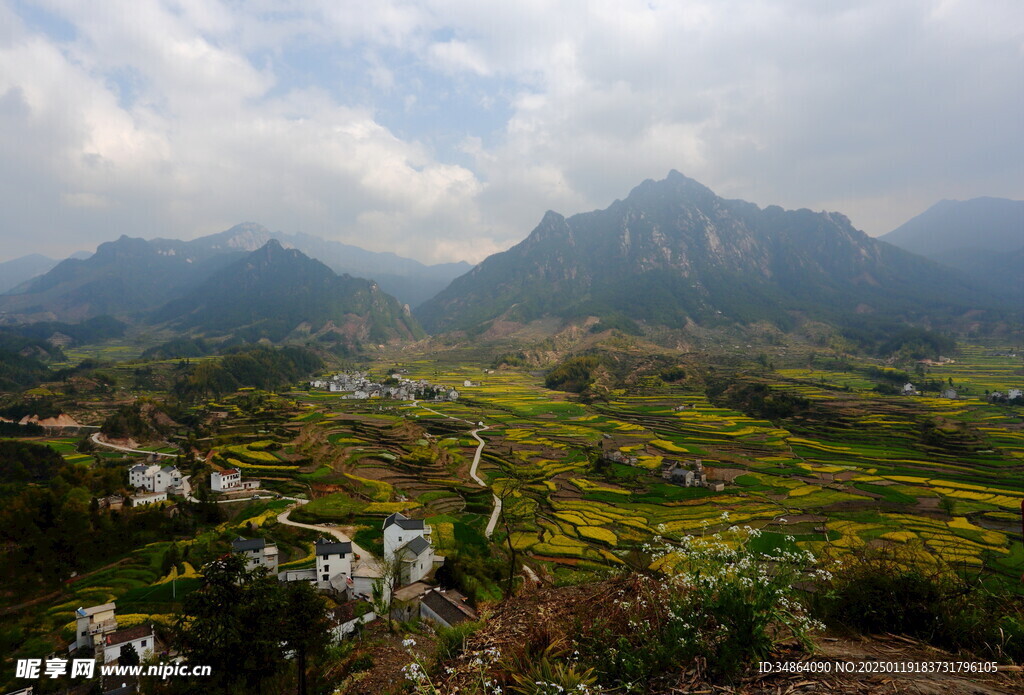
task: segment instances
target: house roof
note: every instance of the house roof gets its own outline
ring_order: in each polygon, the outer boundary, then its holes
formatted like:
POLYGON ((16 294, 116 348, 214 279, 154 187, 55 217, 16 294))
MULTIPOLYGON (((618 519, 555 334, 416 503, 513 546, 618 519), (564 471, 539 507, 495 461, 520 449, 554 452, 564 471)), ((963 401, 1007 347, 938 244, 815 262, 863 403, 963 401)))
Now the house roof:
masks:
POLYGON ((403 550, 407 550, 412 552, 414 556, 419 556, 431 548, 431 546, 429 542, 421 536, 417 536, 403 546, 402 547, 403 550))
POLYGON ((398 601, 405 602, 419 598, 427 592, 431 590, 431 586, 423 582, 415 582, 407 586, 397 589, 393 594, 394 600, 398 601))
POLYGON ((113 602, 103 604, 87 608, 80 608, 75 611, 81 617, 87 617, 102 612, 115 610, 116 606, 117 605, 113 602))
POLYGON ((108 646, 113 646, 141 639, 153 635, 153 629, 151 624, 143 624, 108 634, 105 638, 105 644, 108 646))
POLYGON ((454 625, 463 622, 476 619, 476 613, 468 606, 463 604, 453 597, 449 596, 443 591, 437 590, 426 593, 420 601, 450 625, 454 625))
POLYGON ((316 541, 315 546, 315 555, 322 556, 333 554, 340 554, 344 555, 352 552, 352 546, 351 542, 332 542, 321 538, 316 541))
POLYGON ((170 474, 177 473, 181 474, 175 466, 167 465, 168 466, 163 466, 160 470, 163 472, 170 474))
POLYGON ((151 467, 142 463, 140 463, 133 466, 131 466, 129 470, 132 472, 145 472, 151 467))
POLYGON ((262 550, 266 546, 266 542, 264 538, 247 539, 240 537, 231 542, 233 552, 243 552, 255 550, 262 550))
POLYGON ((383 525, 383 529, 386 529, 390 526, 396 524, 401 528, 405 530, 423 530, 425 525, 422 519, 411 519, 407 517, 399 512, 395 512, 386 518, 383 525))
POLYGON ((226 476, 230 475, 239 474, 239 470, 234 468, 229 468, 231 469, 226 469, 222 471, 216 471, 212 474, 214 475, 226 476))

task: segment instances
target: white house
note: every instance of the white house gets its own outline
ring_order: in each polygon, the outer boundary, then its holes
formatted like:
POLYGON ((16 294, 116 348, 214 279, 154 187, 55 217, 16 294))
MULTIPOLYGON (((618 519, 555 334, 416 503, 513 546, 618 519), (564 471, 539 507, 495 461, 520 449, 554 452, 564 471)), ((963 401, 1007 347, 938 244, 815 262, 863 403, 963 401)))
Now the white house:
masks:
POLYGON ((152 624, 144 624, 107 634, 104 639, 103 646, 103 663, 110 663, 120 658, 121 652, 129 644, 134 647, 141 661, 152 655, 155 649, 155 636, 152 624))
POLYGON ((241 474, 239 470, 234 468, 221 471, 215 471, 211 473, 210 482, 210 487, 212 491, 221 492, 229 488, 237 487, 241 485, 241 474))
POLYGON ((911 396, 919 394, 915 386, 912 383, 908 382, 904 384, 901 394, 911 396))
POLYGON ((416 537, 423 537, 429 542, 432 529, 420 519, 411 519, 399 512, 388 515, 383 524, 383 533, 384 557, 385 561, 391 561, 394 557, 396 550, 416 537))
POLYGON ((422 520, 409 518, 397 512, 386 518, 383 527, 385 561, 393 561, 396 557, 400 564, 399 583, 403 585, 419 581, 431 571, 435 565, 445 562, 443 557, 435 555, 431 542, 431 527, 425 524, 422 520))
POLYGON ((1008 390, 1007 397, 1010 401, 1018 398, 1022 398, 1022 390, 1018 388, 1012 388, 1008 390))
POLYGON ((136 489, 144 489, 150 492, 160 492, 181 493, 185 488, 185 481, 187 480, 175 466, 166 466, 137 464, 129 468, 129 484, 136 489))
POLYGON ((168 500, 168 495, 166 491, 161 492, 155 492, 136 494, 129 498, 132 507, 137 507, 160 503, 168 500))
POLYGON ((221 493, 234 492, 258 489, 261 484, 259 480, 242 480, 240 470, 232 468, 221 471, 215 471, 211 473, 210 482, 210 486, 212 491, 221 493))
MULTIPOLYGON (((396 550, 396 556, 401 563, 399 572, 400 584, 404 585, 417 582, 424 578, 433 568, 436 559, 430 542, 422 536, 417 536, 396 550)), ((442 562, 444 558, 439 558, 442 562)))
POLYGON ((115 613, 116 604, 112 602, 87 608, 79 608, 75 611, 76 619, 76 638, 72 649, 77 649, 85 647, 95 648, 101 644, 103 635, 114 632, 117 628, 115 613))
POLYGON ((317 587, 323 589, 334 589, 340 591, 347 591, 352 585, 352 563, 353 555, 351 542, 329 541, 322 538, 316 541, 315 546, 317 587))
POLYGON ((265 567, 270 573, 276 573, 278 566, 278 549, 276 545, 268 545, 265 539, 260 538, 250 539, 240 537, 232 541, 232 553, 244 555, 246 562, 246 567, 250 570, 260 567, 265 567))

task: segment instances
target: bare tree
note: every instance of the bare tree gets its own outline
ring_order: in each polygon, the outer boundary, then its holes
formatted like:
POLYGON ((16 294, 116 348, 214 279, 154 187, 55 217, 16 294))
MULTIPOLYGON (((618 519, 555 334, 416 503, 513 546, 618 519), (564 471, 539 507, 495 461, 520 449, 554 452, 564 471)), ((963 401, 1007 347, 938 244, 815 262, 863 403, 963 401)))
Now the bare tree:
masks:
POLYGON ((402 564, 399 558, 400 549, 389 558, 382 558, 378 560, 377 565, 381 576, 374 580, 372 587, 372 604, 377 615, 386 621, 389 632, 393 632, 394 628, 391 613, 394 594, 401 585, 402 575, 402 564))
POLYGON ((527 483, 526 478, 518 471, 510 470, 508 477, 499 479, 492 488, 494 495, 501 501, 500 519, 506 535, 505 539, 509 557, 508 572, 506 581, 505 600, 509 598, 513 592, 519 554, 513 541, 513 532, 516 527, 526 522, 533 517, 532 499, 524 495, 527 483))

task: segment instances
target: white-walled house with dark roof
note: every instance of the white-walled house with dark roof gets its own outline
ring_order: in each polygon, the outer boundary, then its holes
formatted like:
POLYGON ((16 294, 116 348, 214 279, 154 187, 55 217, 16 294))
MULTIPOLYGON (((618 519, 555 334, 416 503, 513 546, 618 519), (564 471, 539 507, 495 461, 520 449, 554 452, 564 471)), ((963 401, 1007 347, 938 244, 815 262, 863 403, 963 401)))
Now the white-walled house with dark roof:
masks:
POLYGON ((322 538, 316 541, 315 545, 316 567, 316 584, 319 589, 333 589, 339 591, 348 591, 352 586, 352 566, 353 554, 351 542, 330 541, 322 538))
POLYGON ((384 558, 387 563, 397 559, 400 564, 399 583, 403 585, 414 583, 424 578, 437 565, 443 563, 445 558, 435 555, 431 541, 431 527, 419 519, 411 519, 397 511, 386 518, 383 525, 384 547, 384 558))
POLYGON ((268 545, 264 538, 247 539, 240 537, 231 542, 233 553, 242 555, 246 559, 248 571, 262 566, 272 573, 276 573, 278 568, 278 547, 272 544, 268 545))
POLYGON ((396 550, 409 542, 414 538, 419 537, 423 538, 429 542, 432 529, 421 519, 412 519, 407 517, 399 512, 395 512, 388 516, 383 523, 383 535, 384 557, 385 561, 389 562, 393 560, 396 550))

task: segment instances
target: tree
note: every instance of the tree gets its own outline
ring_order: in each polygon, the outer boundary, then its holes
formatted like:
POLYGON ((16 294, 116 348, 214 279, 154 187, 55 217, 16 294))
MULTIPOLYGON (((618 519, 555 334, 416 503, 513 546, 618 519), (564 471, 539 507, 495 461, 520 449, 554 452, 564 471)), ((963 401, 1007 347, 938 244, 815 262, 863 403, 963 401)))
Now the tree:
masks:
POLYGON ((372 583, 372 602, 375 612, 386 621, 389 631, 394 632, 394 626, 391 617, 391 607, 394 594, 401 585, 401 561, 399 557, 400 550, 389 558, 385 557, 378 560, 378 568, 381 576, 372 583))
POLYGON ((282 606, 283 612, 279 633, 284 645, 295 653, 298 683, 298 695, 306 695, 307 659, 312 656, 322 656, 330 642, 329 631, 331 627, 324 602, 308 582, 286 582, 281 584, 283 596, 282 606))
POLYGON ((283 613, 282 589, 278 581, 261 568, 248 572, 244 559, 236 555, 230 555, 210 563, 204 569, 204 586, 186 597, 183 608, 175 623, 175 644, 184 658, 190 663, 211 665, 212 677, 203 680, 205 688, 224 693, 263 693, 285 666, 279 620, 283 613))
POLYGON ((494 493, 501 503, 500 517, 506 536, 506 544, 509 555, 509 564, 506 582, 505 601, 513 594, 518 559, 518 553, 513 540, 513 529, 525 522, 533 516, 536 506, 530 498, 524 496, 523 492, 526 488, 527 480, 515 469, 510 469, 508 477, 496 481, 493 487, 494 493))
POLYGON ((179 550, 176 544, 172 543, 170 547, 164 553, 161 565, 161 571, 164 576, 170 573, 172 569, 176 567, 181 560, 179 550))
POLYGON ((306 695, 307 658, 322 655, 330 640, 330 626, 326 604, 309 584, 302 582, 280 582, 262 568, 247 571, 245 559, 231 554, 204 567, 204 587, 186 597, 183 611, 175 623, 175 644, 188 662, 212 666, 213 676, 203 681, 204 688, 225 693, 277 693, 286 690, 281 681, 289 669, 290 656, 295 655, 299 695, 306 695))
POLYGON ((118 664, 124 666, 138 666, 140 663, 140 657, 133 644, 130 643, 121 648, 118 660, 118 664))

